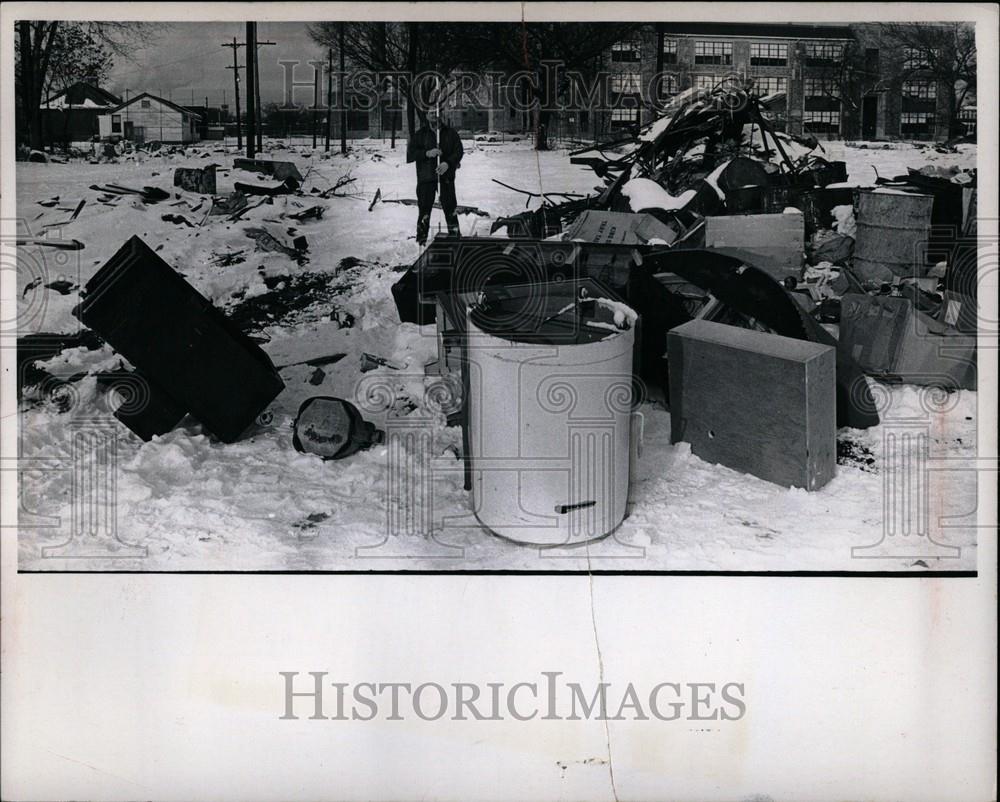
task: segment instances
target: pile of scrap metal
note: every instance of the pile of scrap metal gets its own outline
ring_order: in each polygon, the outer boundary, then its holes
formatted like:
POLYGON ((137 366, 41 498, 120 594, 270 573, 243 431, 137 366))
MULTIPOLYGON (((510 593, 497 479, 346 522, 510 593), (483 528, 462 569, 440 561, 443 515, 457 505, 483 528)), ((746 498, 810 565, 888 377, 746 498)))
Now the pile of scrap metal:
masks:
POLYGON ((540 208, 496 221, 491 234, 505 227, 507 237, 437 238, 392 289, 402 322, 438 324, 440 373, 462 372, 467 310, 487 288, 532 284, 541 295, 562 282, 595 281, 639 314, 636 373, 646 387, 660 388, 669 405, 667 333, 692 319, 706 320, 836 347, 837 425, 863 428, 879 423, 878 411, 866 376, 950 388, 975 386, 975 298, 975 251, 973 173, 956 171, 943 176, 926 169, 898 179, 881 179, 868 191, 847 183, 846 165, 819 157, 816 143, 775 132, 750 82, 681 93, 658 121, 627 140, 573 155, 574 162, 592 167, 605 181, 598 194, 582 198, 560 193, 543 193, 540 208))
POLYGON ((828 161, 821 156, 822 149, 814 139, 789 136, 774 129, 767 110, 749 78, 746 82, 728 79, 712 89, 690 89, 676 96, 658 119, 630 137, 570 154, 572 163, 590 167, 604 181, 592 196, 555 203, 546 195, 540 208, 495 221, 492 231, 505 227, 509 236, 541 238, 562 234, 586 210, 647 213, 669 226, 691 247, 698 247, 697 225, 704 216, 753 212, 783 212, 804 191, 846 181, 846 164, 828 161))

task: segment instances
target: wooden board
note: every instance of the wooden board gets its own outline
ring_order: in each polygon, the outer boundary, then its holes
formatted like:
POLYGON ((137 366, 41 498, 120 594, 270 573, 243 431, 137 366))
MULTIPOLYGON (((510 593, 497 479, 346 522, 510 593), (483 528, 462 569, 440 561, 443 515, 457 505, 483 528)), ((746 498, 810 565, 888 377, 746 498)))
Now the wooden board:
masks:
POLYGON ((783 485, 818 490, 836 474, 836 414, 835 349, 831 346, 695 319, 671 330, 668 337, 672 442, 687 441, 698 457, 783 485))
POLYGON ((705 247, 731 255, 761 269, 779 281, 789 276, 800 277, 803 261, 805 230, 804 218, 801 212, 796 213, 732 215, 705 218, 705 247))

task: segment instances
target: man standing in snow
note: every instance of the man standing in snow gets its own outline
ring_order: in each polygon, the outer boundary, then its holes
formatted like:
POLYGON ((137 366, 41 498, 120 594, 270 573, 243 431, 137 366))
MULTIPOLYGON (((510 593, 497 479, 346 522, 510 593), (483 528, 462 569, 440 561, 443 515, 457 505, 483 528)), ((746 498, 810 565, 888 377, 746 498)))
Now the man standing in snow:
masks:
POLYGON ((417 244, 422 247, 426 244, 435 197, 439 184, 441 206, 445 216, 449 235, 460 236, 458 220, 456 213, 455 174, 460 165, 464 152, 458 132, 447 124, 434 109, 427 113, 423 124, 407 142, 407 163, 416 162, 418 214, 417 231, 417 244))

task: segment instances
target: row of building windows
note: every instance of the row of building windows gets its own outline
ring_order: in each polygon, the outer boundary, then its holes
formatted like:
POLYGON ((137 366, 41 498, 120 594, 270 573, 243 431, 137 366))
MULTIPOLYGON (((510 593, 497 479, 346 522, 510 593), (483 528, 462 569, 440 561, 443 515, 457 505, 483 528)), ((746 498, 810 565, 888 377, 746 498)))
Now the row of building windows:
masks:
MULTIPOLYGON (((788 47, 787 43, 755 42, 750 44, 750 65, 755 66, 780 67, 788 66, 788 47)), ((695 41, 695 64, 728 66, 732 65, 732 43, 721 41, 695 41)), ((806 42, 804 46, 805 61, 808 66, 818 66, 837 62, 843 58, 844 44, 835 42, 806 42)), ((640 62, 642 53, 642 42, 638 39, 612 44, 611 57, 613 62, 640 62)), ((927 52, 910 46, 903 50, 903 69, 910 72, 929 69, 929 60, 927 52)), ((664 38, 662 56, 664 64, 678 64, 677 49, 677 40, 664 38)), ((877 60, 877 49, 872 52, 877 60)), ((873 69, 878 65, 867 66, 873 69)))
POLYGON ((787 66, 787 44, 771 43, 752 43, 750 47, 750 64, 756 66, 787 66))
POLYGON ((708 41, 696 41, 695 46, 695 64, 732 65, 732 43, 728 42, 708 41))
MULTIPOLYGON (((808 97, 840 97, 840 87, 836 80, 829 78, 806 77, 803 82, 803 96, 808 97)), ((902 96, 916 100, 937 101, 937 84, 930 80, 911 80, 902 83, 902 96)), ((621 94, 640 94, 642 82, 641 72, 631 71, 615 73, 611 76, 610 87, 613 92, 621 94)), ((778 76, 762 76, 754 78, 754 86, 758 95, 765 96, 778 92, 787 91, 787 78, 778 76)), ((696 74, 691 77, 693 88, 712 90, 722 79, 718 75, 696 74)), ((664 73, 660 87, 661 94, 673 94, 677 92, 677 76, 664 73)))
POLYGON ((810 42, 805 44, 805 55, 807 64, 814 65, 839 61, 843 56, 843 45, 839 43, 820 42, 810 42))
MULTIPOLYGON (((695 46, 695 64, 732 66, 732 42, 696 41, 695 46)), ((788 45, 781 43, 751 43, 750 62, 753 66, 783 67, 788 65, 788 45)), ((842 43, 808 42, 805 46, 805 60, 807 65, 817 66, 836 62, 843 58, 844 47, 842 43)), ((615 43, 612 47, 612 62, 641 62, 642 44, 640 40, 615 43)), ((909 71, 929 69, 929 60, 925 51, 913 48, 904 48, 903 69, 909 71)), ((677 64, 677 40, 663 39, 663 64, 677 64)), ((877 61, 878 50, 865 51, 877 61)), ((877 70, 877 64, 870 65, 865 68, 877 70)))
MULTIPOLYGON (((756 42, 750 44, 750 56, 751 64, 759 66, 788 66, 788 43, 756 42)), ((718 41, 695 41, 695 64, 732 65, 733 46, 732 42, 718 41)), ((809 42, 805 44, 806 63, 833 62, 843 58, 843 43, 809 42)), ((611 50, 611 61, 616 62, 641 62, 642 50, 642 41, 637 39, 613 43, 611 50)), ((677 40, 664 38, 662 48, 663 62, 668 65, 677 63, 677 40)), ((908 56, 910 62, 916 63, 918 55, 908 56)))

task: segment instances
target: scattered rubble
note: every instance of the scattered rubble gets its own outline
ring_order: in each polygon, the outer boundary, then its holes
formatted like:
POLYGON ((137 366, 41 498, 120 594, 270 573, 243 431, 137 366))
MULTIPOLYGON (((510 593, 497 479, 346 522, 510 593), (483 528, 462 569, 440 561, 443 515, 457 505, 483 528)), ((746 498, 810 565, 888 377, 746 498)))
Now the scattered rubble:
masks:
POLYGON ((241 158, 235 158, 233 167, 237 169, 241 169, 269 176, 279 181, 284 181, 289 178, 293 179, 298 186, 305 180, 295 164, 291 162, 241 158))
POLYGON ((189 191, 213 196, 216 192, 216 171, 217 165, 212 164, 202 168, 187 168, 179 167, 174 170, 173 185, 189 191))
POLYGON ((263 186, 248 184, 241 182, 235 182, 234 187, 236 191, 249 195, 264 196, 271 197, 290 194, 296 192, 300 186, 300 182, 292 177, 288 177, 280 184, 273 186, 263 186))

